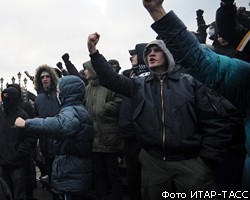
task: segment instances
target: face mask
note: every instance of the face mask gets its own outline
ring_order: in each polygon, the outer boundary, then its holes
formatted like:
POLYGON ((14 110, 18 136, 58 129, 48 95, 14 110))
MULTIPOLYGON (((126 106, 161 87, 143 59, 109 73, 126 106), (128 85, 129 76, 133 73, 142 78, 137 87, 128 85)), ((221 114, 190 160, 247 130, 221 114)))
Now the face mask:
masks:
POLYGON ((8 97, 4 97, 3 100, 3 107, 5 111, 8 111, 12 109, 10 108, 14 105, 13 102, 14 104, 13 100, 9 99, 8 97))
POLYGON ((221 46, 225 46, 229 44, 228 42, 221 37, 218 37, 218 41, 221 46))
POLYGON ((15 112, 19 105, 19 98, 17 89, 11 87, 6 89, 5 89, 2 94, 3 107, 5 112, 5 113, 10 114, 15 112))

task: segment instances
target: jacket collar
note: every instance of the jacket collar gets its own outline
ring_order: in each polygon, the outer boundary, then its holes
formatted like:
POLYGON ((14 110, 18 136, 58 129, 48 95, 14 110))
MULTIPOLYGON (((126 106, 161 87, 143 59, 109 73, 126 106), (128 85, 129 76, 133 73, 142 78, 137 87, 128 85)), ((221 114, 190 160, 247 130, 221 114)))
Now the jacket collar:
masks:
MULTIPOLYGON (((180 74, 181 67, 177 65, 169 74, 167 72, 166 76, 169 80, 170 79, 178 81, 180 79, 181 73, 180 74)), ((147 82, 148 81, 151 81, 157 77, 156 73, 152 72, 151 71, 150 75, 145 78, 147 82)))

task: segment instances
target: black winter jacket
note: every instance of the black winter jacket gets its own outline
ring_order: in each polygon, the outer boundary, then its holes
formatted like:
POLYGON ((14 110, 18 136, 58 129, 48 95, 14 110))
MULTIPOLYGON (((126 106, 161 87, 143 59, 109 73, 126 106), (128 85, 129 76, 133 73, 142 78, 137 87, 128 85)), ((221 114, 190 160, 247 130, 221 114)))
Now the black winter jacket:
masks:
POLYGON ((4 90, 3 93, 6 93, 10 96, 4 101, 7 101, 4 112, 2 115, 0 122, 0 167, 11 168, 24 167, 27 163, 31 156, 31 153, 34 148, 36 144, 36 139, 35 135, 34 135, 29 132, 26 133, 23 128, 13 128, 16 118, 21 117, 27 120, 28 116, 27 113, 19 107, 18 92, 15 88, 11 87, 4 90))
POLYGON ((161 80, 153 73, 146 77, 130 78, 114 73, 103 56, 97 52, 91 56, 91 61, 94 68, 102 85, 107 88, 130 98, 132 101, 133 121, 136 129, 137 138, 142 144, 144 149, 154 156, 164 160, 182 160, 199 156, 213 164, 220 162, 226 151, 231 139, 228 121, 225 116, 225 111, 219 97, 213 94, 212 90, 206 87, 189 75, 179 73, 178 71, 174 71, 161 80))
MULTIPOLYGON (((50 67, 46 65, 41 65, 37 70, 35 77, 35 90, 40 91, 38 95, 35 100, 34 105, 35 113, 36 117, 44 118, 48 117, 52 117, 58 114, 60 110, 60 106, 57 99, 56 94, 56 88, 58 79, 54 70, 50 67), (49 91, 44 91, 40 77, 40 76, 43 71, 47 71, 50 74, 51 78, 51 87, 49 91)), ((42 133, 39 137, 39 143, 41 150, 41 151, 45 157, 52 159, 54 158, 54 140, 50 138, 43 137, 42 133)))
POLYGON ((0 156, 0 166, 6 167, 10 168, 23 167, 26 165, 28 160, 30 159, 32 150, 33 150, 36 144, 36 139, 35 135, 29 134, 24 132, 24 129, 20 128, 13 128, 16 118, 21 117, 27 120, 28 116, 21 108, 18 108, 18 111, 12 115, 7 117, 4 117, 4 119, 0 121, 0 156))

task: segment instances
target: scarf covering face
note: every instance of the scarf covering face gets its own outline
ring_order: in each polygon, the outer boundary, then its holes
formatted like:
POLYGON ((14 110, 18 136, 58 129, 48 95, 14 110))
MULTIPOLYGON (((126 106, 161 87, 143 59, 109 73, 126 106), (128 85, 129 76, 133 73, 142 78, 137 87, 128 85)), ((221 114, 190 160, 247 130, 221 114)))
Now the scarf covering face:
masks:
POLYGON ((2 92, 2 96, 3 104, 4 111, 7 116, 12 114, 15 113, 18 108, 19 104, 20 106, 19 100, 20 102, 19 94, 17 89, 13 87, 9 87, 2 92))

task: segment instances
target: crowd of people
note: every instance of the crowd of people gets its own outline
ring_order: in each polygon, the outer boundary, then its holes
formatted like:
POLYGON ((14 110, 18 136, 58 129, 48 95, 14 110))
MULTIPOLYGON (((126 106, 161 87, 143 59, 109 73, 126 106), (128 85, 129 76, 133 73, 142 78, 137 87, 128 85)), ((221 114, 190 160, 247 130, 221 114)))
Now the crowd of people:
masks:
POLYGON ((124 159, 126 166, 126 180, 128 187, 128 192, 130 200, 159 200, 168 194, 182 194, 187 200, 192 198, 191 192, 200 191, 207 192, 205 196, 200 196, 196 199, 228 199, 232 192, 240 192, 242 198, 250 198, 250 45, 250 12, 243 7, 239 7, 233 0, 222 0, 215 14, 216 21, 206 24, 202 9, 196 10, 198 31, 189 31, 185 25, 173 11, 166 12, 162 0, 142 0, 142 4, 154 21, 151 27, 157 34, 157 38, 147 43, 138 43, 129 52, 132 67, 121 72, 119 61, 112 59, 106 60, 97 47, 101 35, 96 32, 89 34, 87 43, 90 59, 84 62, 81 71, 77 69, 71 61, 68 52, 62 55, 63 62, 58 62, 55 67, 40 65, 33 76, 25 72, 33 83, 37 94, 31 95, 29 100, 24 100, 19 84, 11 84, 1 93, 3 103, 0 112, 0 187, 0 199, 33 200, 33 191, 36 186, 36 179, 49 181, 43 187, 51 192, 53 200, 83 200, 92 188, 95 193, 95 200, 122 200, 124 190, 119 168, 119 160, 124 159), (41 176, 36 178, 36 167, 40 170, 41 176), (207 44, 208 39, 213 40, 212 45, 207 44))

